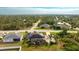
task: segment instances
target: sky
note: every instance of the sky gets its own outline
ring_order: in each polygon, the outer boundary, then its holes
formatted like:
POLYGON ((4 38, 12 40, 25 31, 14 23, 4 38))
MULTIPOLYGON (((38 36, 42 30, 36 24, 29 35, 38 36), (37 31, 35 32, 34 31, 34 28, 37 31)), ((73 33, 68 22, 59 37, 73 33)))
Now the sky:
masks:
POLYGON ((79 8, 77 7, 0 7, 0 15, 42 15, 40 14, 45 15, 49 15, 50 14, 51 15, 56 14, 60 15, 58 14, 62 14, 75 15, 79 15, 79 8))
POLYGON ((4 6, 9 7, 50 7, 48 6, 55 7, 79 7, 79 0, 0 0, 0 7, 3 7, 1 6, 6 7, 4 6))

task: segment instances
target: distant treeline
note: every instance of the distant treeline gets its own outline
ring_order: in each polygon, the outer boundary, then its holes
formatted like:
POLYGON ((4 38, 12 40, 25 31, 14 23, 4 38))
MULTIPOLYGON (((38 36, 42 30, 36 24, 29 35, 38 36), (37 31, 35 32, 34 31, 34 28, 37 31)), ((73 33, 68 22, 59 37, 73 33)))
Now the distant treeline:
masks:
POLYGON ((39 26, 42 24, 47 24, 51 25, 51 28, 54 28, 54 25, 58 22, 64 22, 62 21, 69 23, 72 27, 73 28, 79 27, 79 16, 43 16, 42 18, 42 22, 40 22, 39 26))
POLYGON ((0 30, 13 30, 26 29, 30 28, 34 23, 40 19, 42 20, 40 24, 38 25, 45 24, 49 24, 53 26, 53 23, 54 25, 57 21, 56 17, 58 18, 58 21, 63 21, 67 22, 73 26, 71 27, 79 27, 79 16, 29 16, 24 15, 20 16, 22 15, 17 16, 19 15, 15 16, 14 15, 12 16, 0 16, 0 30))
POLYGON ((33 24, 34 23, 40 18, 37 16, 0 16, 0 30, 14 30, 25 29, 30 28, 33 24))

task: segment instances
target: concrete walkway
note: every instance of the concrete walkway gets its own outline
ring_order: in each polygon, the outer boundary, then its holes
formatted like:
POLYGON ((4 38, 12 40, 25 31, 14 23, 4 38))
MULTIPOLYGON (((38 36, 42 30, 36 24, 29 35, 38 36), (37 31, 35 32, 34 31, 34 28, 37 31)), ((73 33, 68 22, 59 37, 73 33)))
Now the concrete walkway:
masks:
POLYGON ((19 52, 21 50, 21 46, 12 46, 10 47, 0 47, 0 51, 4 50, 5 51, 12 49, 18 49, 19 52))

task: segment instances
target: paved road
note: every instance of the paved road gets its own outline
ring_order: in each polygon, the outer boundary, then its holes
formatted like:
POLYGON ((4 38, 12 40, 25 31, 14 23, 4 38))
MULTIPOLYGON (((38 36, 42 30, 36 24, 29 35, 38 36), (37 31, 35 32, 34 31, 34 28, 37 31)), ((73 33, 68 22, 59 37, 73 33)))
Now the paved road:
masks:
POLYGON ((33 29, 36 28, 41 21, 41 19, 40 19, 32 26, 31 30, 35 30, 33 29))
POLYGON ((58 21, 58 17, 56 17, 57 22, 58 21))
MULTIPOLYGON (((0 33, 4 33, 15 32, 15 33, 20 32, 27 32, 25 31, 30 32, 36 31, 39 32, 57 32, 55 33, 63 31, 61 30, 11 30, 9 31, 0 31, 0 33)), ((69 30, 66 32, 71 33, 77 33, 77 31, 69 31, 69 30)))

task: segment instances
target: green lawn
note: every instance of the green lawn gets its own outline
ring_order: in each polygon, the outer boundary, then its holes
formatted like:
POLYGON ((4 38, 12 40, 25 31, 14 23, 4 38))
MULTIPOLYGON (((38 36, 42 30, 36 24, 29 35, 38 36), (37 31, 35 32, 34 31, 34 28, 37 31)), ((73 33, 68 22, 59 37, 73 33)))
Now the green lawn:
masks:
POLYGON ((54 44, 50 46, 42 46, 34 47, 36 46, 27 47, 27 44, 22 46, 22 51, 56 51, 57 49, 57 45, 54 44))
POLYGON ((44 28, 40 28, 38 27, 33 29, 38 30, 50 30, 52 29, 44 28))
POLYGON ((15 42, 11 43, 0 43, 0 47, 4 47, 15 46, 20 46, 21 44, 21 42, 15 42))

